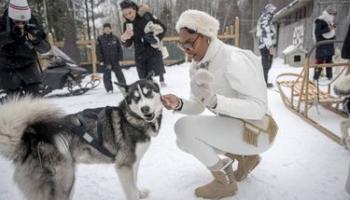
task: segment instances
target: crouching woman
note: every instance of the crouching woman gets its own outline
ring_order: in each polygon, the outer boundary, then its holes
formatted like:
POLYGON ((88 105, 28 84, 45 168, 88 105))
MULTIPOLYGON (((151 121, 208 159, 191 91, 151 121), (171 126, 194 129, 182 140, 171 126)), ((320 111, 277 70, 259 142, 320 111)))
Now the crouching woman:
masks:
POLYGON ((195 10, 186 10, 180 17, 176 25, 180 40, 179 45, 183 51, 194 58, 190 68, 190 79, 191 95, 189 99, 181 98, 173 94, 167 94, 162 97, 163 105, 168 109, 189 115, 178 120, 175 125, 178 147, 182 150, 193 155, 210 170, 214 178, 212 182, 196 189, 195 194, 199 197, 213 199, 221 198, 234 195, 237 190, 237 181, 243 180, 260 162, 259 154, 268 150, 274 141, 278 128, 269 111, 267 100, 267 91, 262 69, 259 59, 250 51, 244 50, 225 44, 217 38, 220 23, 215 18, 204 12, 195 10), (206 109, 210 110, 214 115, 198 115, 206 109), (234 172, 232 164, 237 159, 239 168, 234 172), (219 154, 224 154, 227 158, 222 159, 219 154))

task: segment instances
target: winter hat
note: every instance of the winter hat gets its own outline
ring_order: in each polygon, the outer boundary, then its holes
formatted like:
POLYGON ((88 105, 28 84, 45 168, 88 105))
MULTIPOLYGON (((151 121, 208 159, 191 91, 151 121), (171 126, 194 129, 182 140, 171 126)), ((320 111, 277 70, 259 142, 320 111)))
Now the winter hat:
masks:
POLYGON ((31 9, 29 8, 27 0, 10 0, 8 11, 8 15, 11 19, 19 21, 26 21, 30 20, 31 16, 31 9))
POLYGON ((122 10, 124 9, 131 8, 135 10, 138 10, 138 5, 134 2, 130 0, 125 0, 123 1, 119 4, 122 10))
POLYGON ((185 28, 187 28, 196 31, 196 32, 209 37, 209 38, 213 39, 217 37, 218 32, 220 25, 219 21, 210 15, 202 11, 196 10, 187 10, 182 13, 179 18, 176 24, 176 28, 177 32, 180 32, 180 29, 185 28))
POLYGON ((273 14, 277 8, 275 8, 277 7, 272 4, 271 3, 267 4, 264 8, 264 11, 267 13, 272 13, 273 14))
POLYGON ((103 26, 103 28, 107 28, 105 27, 111 28, 111 24, 109 23, 104 23, 103 26))
POLYGON ((328 6, 327 6, 326 10, 328 14, 332 14, 330 15, 335 14, 337 13, 337 12, 335 7, 331 5, 330 5, 328 6))

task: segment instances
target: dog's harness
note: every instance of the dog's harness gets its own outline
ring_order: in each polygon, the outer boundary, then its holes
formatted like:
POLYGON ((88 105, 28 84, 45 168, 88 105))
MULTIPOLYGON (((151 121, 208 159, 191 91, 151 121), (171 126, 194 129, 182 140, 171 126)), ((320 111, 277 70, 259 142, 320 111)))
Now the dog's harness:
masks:
POLYGON ((77 117, 81 125, 79 126, 74 126, 72 129, 73 133, 74 133, 98 151, 104 155, 110 158, 114 159, 115 155, 108 150, 108 149, 103 146, 103 123, 105 116, 110 116, 113 110, 113 108, 107 106, 97 114, 98 113, 92 112, 85 112, 79 113, 78 112, 77 117), (97 139, 92 133, 91 134, 87 128, 88 127, 87 123, 86 118, 96 120, 97 122, 97 139))

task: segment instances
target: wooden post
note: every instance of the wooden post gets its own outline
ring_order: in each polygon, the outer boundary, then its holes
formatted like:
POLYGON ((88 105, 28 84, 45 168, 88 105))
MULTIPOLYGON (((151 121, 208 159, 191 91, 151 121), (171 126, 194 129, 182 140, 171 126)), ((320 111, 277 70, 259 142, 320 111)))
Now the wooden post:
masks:
POLYGON ((226 25, 224 35, 228 35, 229 33, 229 27, 227 26, 226 25))
POLYGON ((52 32, 48 33, 47 37, 48 39, 48 43, 49 41, 50 46, 54 46, 54 41, 52 33, 50 33, 52 32))
POLYGON ((240 30, 239 26, 240 28, 239 18, 237 17, 235 17, 235 46, 238 47, 240 46, 239 40, 240 38, 240 33, 238 32, 240 32, 239 28, 240 30))

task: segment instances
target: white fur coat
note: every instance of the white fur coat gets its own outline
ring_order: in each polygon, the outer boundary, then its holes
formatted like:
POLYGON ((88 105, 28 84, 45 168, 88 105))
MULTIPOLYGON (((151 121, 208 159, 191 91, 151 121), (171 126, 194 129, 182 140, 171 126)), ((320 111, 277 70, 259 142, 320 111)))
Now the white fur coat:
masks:
MULTIPOLYGON (((217 39, 214 39, 210 44, 205 56, 200 63, 193 63, 190 69, 190 76, 192 77, 201 66, 207 68, 214 78, 213 87, 215 93, 217 97, 217 106, 213 111, 217 113, 243 119, 261 120, 268 111, 267 96, 267 90, 263 75, 262 67, 257 56, 250 51, 241 49, 228 45, 217 39)), ((188 99, 183 99, 183 106, 180 112, 186 114, 198 114, 204 111, 205 107, 200 103, 196 99, 191 91, 191 97, 188 99)))

